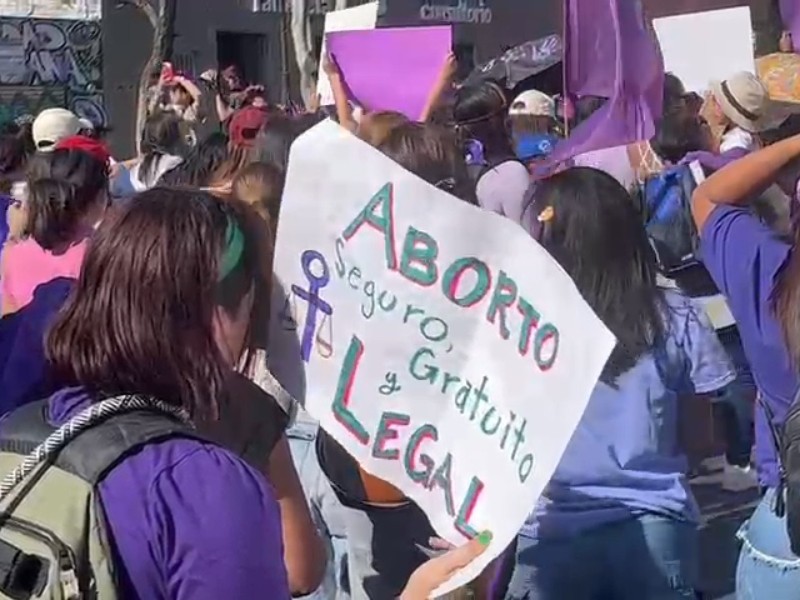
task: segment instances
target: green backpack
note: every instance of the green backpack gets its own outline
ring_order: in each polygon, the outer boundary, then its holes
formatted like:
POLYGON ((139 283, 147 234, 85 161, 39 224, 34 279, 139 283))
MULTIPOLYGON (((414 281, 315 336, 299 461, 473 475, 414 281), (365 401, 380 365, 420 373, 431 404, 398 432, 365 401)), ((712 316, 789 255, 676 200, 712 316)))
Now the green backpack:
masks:
POLYGON ((6 474, 0 483, 0 600, 114 600, 118 597, 113 555, 108 542, 107 525, 97 491, 98 482, 119 462, 145 445, 173 437, 196 437, 185 411, 156 400, 140 397, 127 396, 108 399, 92 405, 58 429, 47 423, 47 401, 27 405, 10 414, 0 422, 0 475, 6 474))

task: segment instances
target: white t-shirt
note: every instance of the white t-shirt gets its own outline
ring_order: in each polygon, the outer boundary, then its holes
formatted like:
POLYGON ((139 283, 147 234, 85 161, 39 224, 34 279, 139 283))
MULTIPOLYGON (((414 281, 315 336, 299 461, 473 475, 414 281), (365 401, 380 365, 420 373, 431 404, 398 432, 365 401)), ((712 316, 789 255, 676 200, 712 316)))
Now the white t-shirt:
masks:
POLYGON ((573 166, 588 167, 603 171, 615 178, 625 189, 631 190, 637 183, 637 174, 631 163, 627 145, 623 145, 584 153, 573 158, 573 166))
POLYGON ((179 165, 182 161, 181 157, 170 155, 161 155, 155 164, 151 166, 151 170, 152 175, 149 182, 141 181, 139 176, 140 162, 128 169, 120 165, 117 176, 111 181, 110 188, 111 197, 116 199, 129 197, 155 186, 165 173, 179 165))
POLYGON ((742 148, 748 151, 753 151, 758 149, 758 143, 756 137, 752 134, 738 127, 734 127, 725 133, 722 137, 720 145, 720 152, 723 153, 736 148, 742 148))

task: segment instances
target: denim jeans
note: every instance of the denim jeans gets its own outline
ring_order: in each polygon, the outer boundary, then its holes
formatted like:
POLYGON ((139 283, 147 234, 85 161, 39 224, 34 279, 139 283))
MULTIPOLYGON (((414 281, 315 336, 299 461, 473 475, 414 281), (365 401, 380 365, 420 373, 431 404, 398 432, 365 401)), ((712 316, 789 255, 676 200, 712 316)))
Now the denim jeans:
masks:
POLYGON ((294 425, 287 430, 291 453, 310 507, 312 518, 326 545, 329 562, 325 577, 319 589, 313 594, 305 597, 309 600, 346 600, 350 599, 347 563, 347 544, 343 508, 320 468, 315 449, 315 440, 318 426, 301 412, 294 425))
POLYGON ((717 334, 736 370, 736 379, 724 389, 714 407, 715 416, 720 422, 726 446, 725 454, 728 464, 744 467, 750 464, 751 453, 754 442, 754 406, 757 390, 750 367, 745 355, 738 329, 734 326, 719 330, 717 334))
POLYGON ((509 588, 508 600, 667 600, 694 599, 698 565, 697 529, 695 524, 652 515, 648 515, 599 527, 572 538, 539 540, 520 536, 518 540, 517 563, 509 588))
POLYGON ((749 520, 741 528, 737 536, 743 541, 736 573, 736 588, 737 600, 797 600, 800 596, 800 558, 793 554, 790 547, 785 518, 779 518, 774 514, 775 490, 769 489, 749 520))

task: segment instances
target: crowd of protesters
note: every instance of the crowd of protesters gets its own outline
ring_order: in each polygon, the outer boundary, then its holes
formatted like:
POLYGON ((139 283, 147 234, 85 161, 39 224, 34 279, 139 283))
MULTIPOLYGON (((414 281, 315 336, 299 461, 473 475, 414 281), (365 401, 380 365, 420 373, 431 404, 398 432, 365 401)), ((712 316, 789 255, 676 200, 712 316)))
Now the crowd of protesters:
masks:
MULTIPOLYGON (((311 598, 423 599, 490 544, 490 531, 457 549, 438 539, 422 509, 392 486, 369 475, 283 390, 269 370, 267 324, 272 282, 272 255, 292 142, 329 115, 321 111, 300 113, 271 105, 262 86, 248 86, 234 67, 205 73, 195 82, 165 66, 152 94, 135 158, 112 157, 95 127, 60 107, 2 126, 0 138, 0 414, 0 440, 17 438, 25 409, 44 400, 43 427, 58 428, 111 398, 128 395, 149 399, 174 421, 173 434, 140 444, 112 464, 97 483, 118 598, 311 598), (206 119, 209 99, 220 130, 198 140, 195 125, 206 119)), ((800 183, 800 128, 795 117, 773 110, 764 83, 751 73, 724 73, 701 98, 668 73, 664 80, 663 108, 652 139, 581 154, 550 170, 548 157, 569 132, 601 108, 607 99, 590 96, 568 100, 532 88, 513 95, 497 80, 457 86, 455 57, 448 57, 419 122, 398 113, 353 106, 335 59, 323 61, 336 102, 330 117, 409 171, 461 200, 518 222, 561 266, 618 341, 556 472, 512 547, 480 577, 451 597, 567 600, 695 598, 702 594, 698 534, 701 517, 688 477, 703 466, 687 463, 682 429, 683 402, 710 402, 724 435, 723 488, 732 491, 759 489, 764 499, 730 545, 742 544, 736 582, 738 598, 780 600, 799 597, 800 558, 792 552, 784 516, 774 510, 782 471, 771 426, 781 426, 799 386, 800 328, 792 219, 800 183), (703 172, 687 201, 703 264, 680 274, 664 271, 664 255, 654 248, 644 207, 650 182, 691 162, 703 172)), ((13 569, 0 565, 0 596, 13 569)))

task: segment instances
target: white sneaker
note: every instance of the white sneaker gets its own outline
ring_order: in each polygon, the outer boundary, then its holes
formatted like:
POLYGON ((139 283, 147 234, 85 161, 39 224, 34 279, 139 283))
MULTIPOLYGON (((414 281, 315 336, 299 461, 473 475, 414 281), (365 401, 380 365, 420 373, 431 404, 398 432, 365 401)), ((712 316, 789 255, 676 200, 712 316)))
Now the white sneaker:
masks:
POLYGON ((759 486, 756 472, 750 465, 742 467, 725 463, 722 480, 722 488, 727 491, 734 492, 742 492, 759 486))

